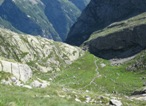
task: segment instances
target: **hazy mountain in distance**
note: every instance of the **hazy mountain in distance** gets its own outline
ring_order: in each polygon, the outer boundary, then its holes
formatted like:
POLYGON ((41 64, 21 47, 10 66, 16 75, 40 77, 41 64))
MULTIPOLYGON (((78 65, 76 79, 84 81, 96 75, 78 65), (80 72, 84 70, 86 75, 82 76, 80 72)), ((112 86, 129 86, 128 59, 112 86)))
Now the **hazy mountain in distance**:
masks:
POLYGON ((12 31, 25 33, 35 35, 40 35, 43 37, 56 40, 59 41, 63 41, 66 39, 67 35, 68 32, 73 23, 74 23, 81 13, 81 11, 87 4, 88 3, 87 0, 80 0, 80 2, 79 3, 75 2, 75 3, 68 0, 0 0, 0 27, 4 27, 12 30, 12 31), (81 8, 77 8, 80 7, 81 5, 81 8))

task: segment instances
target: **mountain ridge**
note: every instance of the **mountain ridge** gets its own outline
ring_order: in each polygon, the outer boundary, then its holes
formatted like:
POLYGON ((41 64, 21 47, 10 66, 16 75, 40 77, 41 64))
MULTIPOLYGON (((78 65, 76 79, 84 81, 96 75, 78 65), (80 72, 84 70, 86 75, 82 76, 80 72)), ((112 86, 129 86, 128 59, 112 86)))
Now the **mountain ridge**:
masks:
POLYGON ((146 6, 145 8, 146 2, 144 1, 130 0, 126 0, 123 2, 122 0, 120 1, 110 1, 102 0, 104 1, 96 0, 91 0, 91 2, 90 3, 82 13, 80 17, 79 17, 77 22, 73 25, 68 35, 68 37, 66 41, 67 43, 75 45, 80 45, 86 40, 89 38, 90 34, 107 26, 114 22, 127 19, 133 16, 135 16, 141 13, 146 11, 146 6))
POLYGON ((146 49, 146 45, 145 41, 146 37, 145 31, 146 25, 145 27, 146 17, 146 13, 144 13, 137 16, 130 18, 126 20, 114 23, 107 27, 101 30, 94 32, 87 41, 83 43, 84 47, 89 49, 89 51, 99 57, 106 58, 106 59, 119 58, 124 58, 132 56, 136 54, 145 49, 146 49))
MULTIPOLYGON (((9 21, 5 20, 8 17, 4 15, 0 17, 0 21, 4 26, 1 23, 0 33, 0 101, 0 106, 49 106, 98 106, 146 106, 146 41, 145 43, 146 36, 146 12, 141 13, 141 9, 140 11, 132 13, 132 17, 121 20, 114 22, 109 21, 108 25, 105 24, 105 27, 94 31, 91 35, 86 33, 90 37, 80 47, 74 46, 60 42, 41 37, 43 35, 35 36, 21 32, 14 27, 9 21), (11 30, 6 28, 6 27, 11 28, 11 30)), ((42 28, 46 25, 52 25, 55 32, 53 33, 57 33, 56 29, 60 27, 54 27, 53 20, 47 20, 47 14, 50 18, 61 16, 58 20, 65 19, 69 19, 71 23, 72 21, 70 17, 75 16, 74 11, 78 11, 79 9, 74 10, 70 9, 71 6, 76 7, 75 5, 77 1, 69 0, 28 0, 27 2, 24 0, 12 0, 20 6, 12 5, 16 8, 16 13, 19 12, 25 16, 26 21, 32 20, 39 26, 38 30, 42 28), (37 21, 43 17, 44 20, 37 21), (68 4, 69 1, 75 4, 68 4), (53 13, 47 13, 48 10, 53 13)), ((128 2, 136 4, 136 6, 139 2, 142 9, 145 4, 140 4, 144 1, 139 1, 136 3, 136 0, 126 0, 117 5, 110 3, 111 2, 119 3, 119 1, 113 0, 92 0, 88 7, 92 2, 94 6, 90 11, 93 16, 83 18, 90 18, 88 22, 83 22, 86 24, 94 23, 91 17, 96 19, 95 7, 97 8, 93 2, 101 2, 101 7, 106 9, 102 9, 104 13, 99 15, 103 15, 103 21, 109 14, 112 8, 108 4, 117 7, 128 2)), ((60 24, 71 25, 70 23, 55 21, 60 24)), ((77 44, 82 43, 79 35, 79 39, 75 39, 77 44)), ((76 6, 81 9, 85 6, 84 4, 76 6)), ((83 25, 80 30, 88 28, 83 25)), ((133 7, 129 7, 127 8, 133 11, 133 7)), ((5 5, 9 8, 13 8, 10 5, 5 5)), ((12 19, 11 14, 8 18, 12 19)), ((9 12, 3 8, 3 11, 9 12)), ((51 39, 56 36, 50 36, 51 39)), ((78 1, 78 3, 82 2, 84 1, 78 1)), ((83 36, 84 40, 87 38, 83 36)), ((73 17, 74 20, 77 17, 73 17)), ((88 32, 90 30, 84 30, 88 32)), ((14 24, 19 24, 19 22, 14 24)), ((48 32, 42 31, 44 33, 48 32)), ((0 0, 1 4, 2 0, 0 0)), ((22 16, 18 16, 23 18, 22 16)))
POLYGON ((68 0, 64 1, 65 0, 48 0, 50 1, 42 0, 27 0, 29 1, 21 0, 1 0, 0 10, 0 14, 1 22, 0 20, 1 27, 4 27, 8 29, 10 28, 13 31, 19 32, 17 31, 18 29, 20 33, 21 32, 34 35, 40 35, 46 38, 53 39, 57 41, 63 41, 65 40, 70 27, 75 22, 77 18, 80 14, 84 6, 88 4, 89 0, 81 0, 82 9, 79 9, 74 2, 72 2, 68 0), (57 8, 53 6, 57 6, 59 8, 57 8))

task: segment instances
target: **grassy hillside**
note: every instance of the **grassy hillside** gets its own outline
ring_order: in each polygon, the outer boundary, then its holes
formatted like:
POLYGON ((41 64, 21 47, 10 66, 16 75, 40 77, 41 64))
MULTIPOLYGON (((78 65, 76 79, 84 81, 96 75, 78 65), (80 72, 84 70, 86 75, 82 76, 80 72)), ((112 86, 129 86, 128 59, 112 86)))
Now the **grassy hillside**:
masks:
POLYGON ((145 68, 143 72, 140 67, 136 72, 131 71, 127 71, 127 66, 128 68, 129 64, 134 64, 135 61, 130 63, 129 62, 121 65, 116 66, 112 66, 108 61, 97 58, 89 54, 85 54, 87 55, 83 57, 82 58, 75 62, 63 71, 61 72, 59 77, 55 80, 59 83, 61 83, 67 86, 79 89, 88 90, 96 92, 102 92, 111 93, 126 94, 128 95, 136 89, 142 86, 144 82, 140 78, 144 77, 146 73, 145 72, 145 68))
MULTIPOLYGON (((51 106, 64 106, 68 105, 75 106, 95 106, 93 105, 100 106, 104 106, 109 104, 109 100, 112 98, 116 98, 122 102, 124 106, 142 106, 146 105, 145 101, 132 100, 130 97, 131 93, 142 86, 145 80, 141 79, 142 78, 146 75, 145 70, 146 69, 142 70, 139 67, 138 70, 134 72, 135 71, 129 71, 128 72, 127 67, 134 63, 137 59, 135 58, 139 59, 140 55, 137 55, 134 59, 129 62, 116 66, 112 66, 109 61, 98 58, 88 53, 85 54, 85 55, 71 65, 59 72, 53 73, 45 73, 47 74, 39 73, 34 73, 35 76, 40 78, 44 80, 48 80, 49 82, 49 78, 53 79, 49 87, 44 89, 34 88, 36 89, 30 89, 15 87, 5 86, 1 85, 0 87, 1 91, 0 102, 1 105, 11 105, 9 104, 16 106, 34 106, 34 105, 38 106, 42 105, 43 106, 48 106, 48 104, 51 106), (88 97, 91 98, 88 103, 87 99, 88 97)), ((146 57, 145 54, 144 57, 146 57)))
MULTIPOLYGON (((0 79, 0 106, 38 106, 42 105, 43 106, 69 106, 67 105, 76 106, 108 106, 111 99, 116 99, 122 102, 123 106, 146 106, 146 101, 136 100, 131 95, 133 92, 142 87, 146 81, 146 65, 146 50, 145 50, 138 54, 131 60, 124 62, 118 63, 119 60, 116 62, 105 60, 97 57, 87 52, 83 52, 80 48, 71 46, 63 43, 57 42, 43 38, 39 37, 34 37, 29 35, 19 34, 13 32, 9 30, 0 28, 0 79), (29 72, 32 70, 32 74, 24 85, 20 87, 16 84, 13 74, 18 69, 19 76, 21 79, 21 75, 25 76, 25 73, 20 74, 20 62, 21 66, 27 64, 31 69, 29 72), (41 82, 45 81, 49 83, 46 87, 42 88, 43 83, 37 87, 32 87, 32 82, 37 80, 41 82), (13 83, 3 82, 8 81, 11 79, 15 81, 13 83)), ((18 78, 19 82, 22 81, 18 78)))

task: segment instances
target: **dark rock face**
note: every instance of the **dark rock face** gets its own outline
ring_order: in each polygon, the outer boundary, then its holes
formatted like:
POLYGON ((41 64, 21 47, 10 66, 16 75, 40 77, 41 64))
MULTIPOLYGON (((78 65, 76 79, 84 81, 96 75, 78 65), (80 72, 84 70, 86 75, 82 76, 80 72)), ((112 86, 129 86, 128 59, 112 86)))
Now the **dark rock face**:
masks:
POLYGON ((87 2, 85 2, 90 0, 80 0, 80 2, 78 4, 77 2, 75 3, 68 0, 2 0, 4 1, 0 1, 0 27, 4 27, 11 30, 15 31, 17 30, 24 33, 35 35, 40 35, 43 37, 56 40, 59 41, 64 41, 66 38, 70 28, 76 20, 77 18, 80 14, 82 10, 87 4, 87 2), (78 6, 81 6, 82 9, 80 10, 78 6))
POLYGON ((145 11, 146 11, 146 1, 142 0, 105 0, 91 0, 90 4, 87 7, 83 12, 81 16, 79 17, 77 22, 73 25, 68 35, 66 42, 73 45, 81 45, 84 41, 88 39, 91 33, 93 33, 93 32, 103 28, 114 22, 120 21, 131 17, 139 14, 145 11))
POLYGON ((96 39, 90 40, 91 41, 85 43, 84 45, 88 46, 90 52, 96 55, 97 56, 107 59, 118 58, 125 58, 133 55, 137 53, 146 48, 146 40, 145 42, 146 36, 146 24, 142 24, 142 25, 135 26, 131 28, 127 28, 120 31, 115 32, 104 36, 98 37, 96 39))
POLYGON ((145 87, 143 88, 142 89, 138 91, 135 91, 131 94, 134 95, 139 95, 146 94, 146 88, 145 87))

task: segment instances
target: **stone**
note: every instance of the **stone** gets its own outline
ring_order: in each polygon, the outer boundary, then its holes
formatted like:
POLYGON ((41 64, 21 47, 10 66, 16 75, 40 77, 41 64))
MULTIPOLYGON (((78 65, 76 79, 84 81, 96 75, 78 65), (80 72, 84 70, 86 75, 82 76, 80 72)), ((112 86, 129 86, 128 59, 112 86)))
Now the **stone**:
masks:
POLYGON ((16 77, 12 77, 10 78, 12 82, 16 82, 17 80, 17 78, 16 77))
POLYGON ((35 80, 29 85, 35 88, 45 88, 49 86, 51 84, 48 82, 43 80, 39 81, 37 80, 35 80))
POLYGON ((142 94, 144 95, 139 95, 130 97, 131 100, 135 100, 146 101, 146 95, 142 94))
POLYGON ((17 81, 13 83, 12 81, 12 83, 17 86, 21 86, 20 87, 23 85, 22 82, 18 81, 20 80, 15 80, 17 81))
POLYGON ((107 64, 102 63, 100 64, 103 69, 106 65, 107 64))
POLYGON ((49 77, 49 81, 52 81, 54 79, 50 78, 49 77))
POLYGON ((114 99, 111 99, 109 104, 113 106, 122 106, 122 102, 118 100, 114 99))
POLYGON ((2 81, 1 79, 1 84, 8 85, 12 85, 12 83, 8 80, 3 79, 2 81))
POLYGON ((85 102, 88 103, 91 101, 91 97, 89 96, 84 97, 86 98, 85 102))
POLYGON ((139 95, 146 94, 146 87, 144 87, 139 90, 133 92, 132 95, 139 95))
POLYGON ((32 89, 32 87, 28 85, 23 85, 22 87, 30 89, 32 89))
POLYGON ((42 83, 36 80, 34 80, 30 85, 33 87, 37 88, 41 88, 42 84, 42 83))
POLYGON ((88 90, 84 91, 88 93, 90 91, 88 90))
POLYGON ((145 83, 144 81, 143 86, 146 86, 146 82, 145 83))
POLYGON ((0 60, 0 71, 2 71, 10 73, 15 76, 10 79, 14 82, 16 81, 16 79, 20 80, 24 82, 28 81, 32 76, 32 71, 28 65, 19 63, 11 62, 3 60, 0 60))
POLYGON ((81 100, 77 98, 75 98, 76 103, 77 102, 80 102, 81 104, 81 100))

